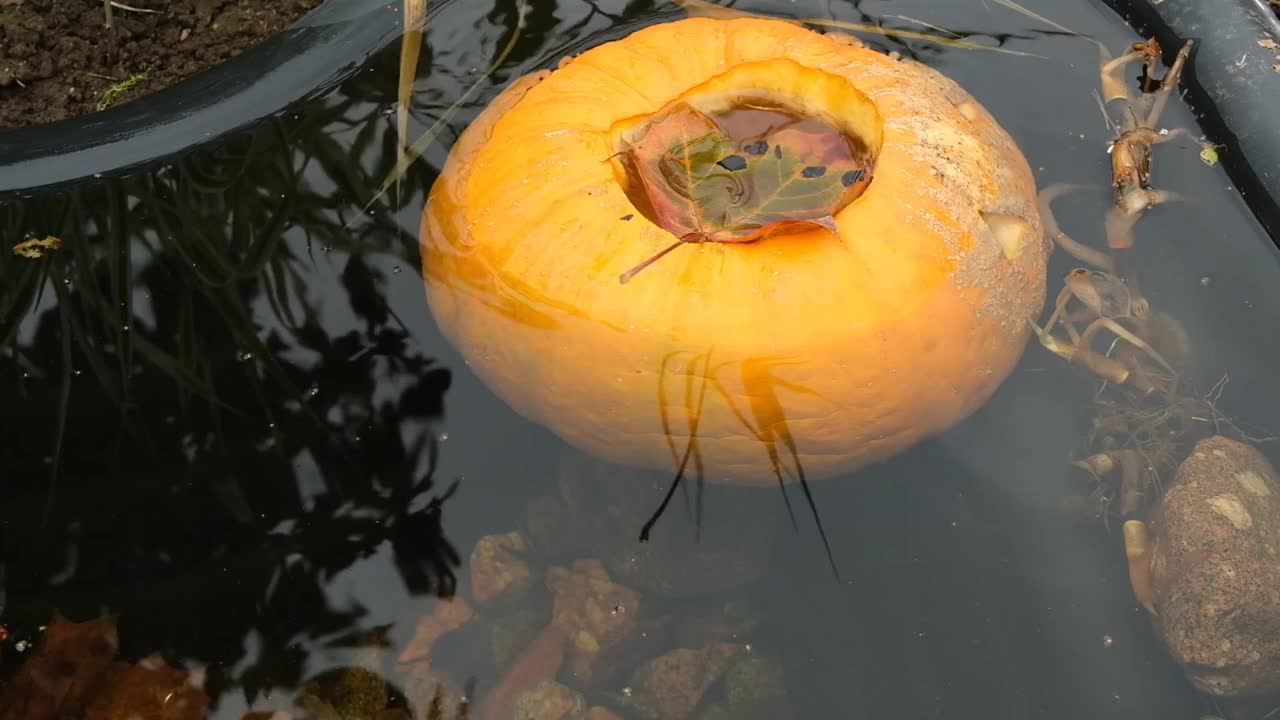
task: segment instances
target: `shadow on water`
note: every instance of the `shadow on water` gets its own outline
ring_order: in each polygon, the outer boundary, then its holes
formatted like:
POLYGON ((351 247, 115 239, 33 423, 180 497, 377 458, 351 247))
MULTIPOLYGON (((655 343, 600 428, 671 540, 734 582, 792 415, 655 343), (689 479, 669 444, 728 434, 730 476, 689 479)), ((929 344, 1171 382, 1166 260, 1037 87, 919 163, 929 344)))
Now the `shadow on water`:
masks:
MULTIPOLYGON (((464 561, 479 536, 510 531, 541 496, 556 493, 559 443, 500 404, 442 338, 425 310, 416 232, 425 195, 457 135, 505 82, 638 26, 684 14, 656 0, 534 0, 522 19, 514 2, 434 4, 421 57, 412 118, 419 133, 447 112, 520 29, 505 64, 453 118, 395 193, 384 194, 365 218, 359 210, 395 163, 395 47, 388 48, 334 93, 164 167, 0 202, 0 492, 0 616, 9 635, 0 658, 6 675, 22 663, 14 642, 35 638, 55 609, 76 620, 118 614, 122 658, 160 652, 176 664, 207 664, 215 717, 238 718, 254 701, 346 661, 328 653, 333 644, 392 625, 391 644, 405 645, 418 618, 468 583, 464 561), (35 259, 13 255, 7 247, 28 237, 58 237, 63 244, 35 259)), ((948 434, 851 482, 829 480, 813 488, 844 583, 835 585, 810 528, 774 534, 748 529, 775 560, 747 590, 769 617, 755 642, 785 664, 797 718, 857 714, 903 717, 1199 717, 1201 707, 1134 609, 1116 537, 1066 521, 1052 511, 1054 496, 1075 489, 1066 465, 1089 420, 1089 380, 1064 381, 1060 368, 1032 347, 1019 371, 978 416, 948 434)), ((1047 55, 1054 63, 956 50, 887 33, 868 43, 941 68, 971 90, 1016 137, 1041 182, 1107 182, 1106 129, 1094 103, 1096 48, 975 3, 816 0, 785 5, 786 13, 921 31, 923 21, 963 38, 1047 55)), ((1200 329, 1227 315, 1239 324, 1206 335, 1206 385, 1230 367, 1235 397, 1247 419, 1264 424, 1279 398, 1264 358, 1280 356, 1280 341, 1243 332, 1276 319, 1272 254, 1222 178, 1183 146, 1158 155, 1160 179, 1218 214, 1162 208, 1141 230, 1152 295, 1200 329), (1201 277, 1226 278, 1236 271, 1242 279, 1205 292, 1201 277), (1199 239, 1235 238, 1207 251, 1199 239)), ((1136 38, 1117 18, 1091 5, 1071 11, 1047 0, 1027 5, 1117 49, 1136 38)), ((668 486, 633 485, 622 513, 594 518, 633 538, 668 486)), ((494 685, 488 637, 470 632, 447 646, 463 675, 494 685)), ((761 495, 712 487, 705 511, 724 527, 761 495)), ((1080 236, 1108 203, 1103 193, 1074 199, 1063 215, 1080 236)), ((687 526, 665 516, 654 542, 677 546, 687 526)), ((786 515, 771 487, 764 522, 786 515)), ((1194 125, 1192 113, 1179 106, 1171 123, 1194 125)), ((1059 279, 1070 265, 1057 257, 1049 275, 1059 279)), ((757 13, 779 3, 734 3, 757 13)))

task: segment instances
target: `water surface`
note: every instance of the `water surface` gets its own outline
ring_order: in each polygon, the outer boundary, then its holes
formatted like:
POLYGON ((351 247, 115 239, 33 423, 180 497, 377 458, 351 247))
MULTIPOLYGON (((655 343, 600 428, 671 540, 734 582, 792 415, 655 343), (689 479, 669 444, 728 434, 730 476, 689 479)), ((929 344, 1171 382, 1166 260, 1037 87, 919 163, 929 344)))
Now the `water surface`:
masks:
MULTIPOLYGON (((54 608, 75 620, 117 613, 124 658, 160 651, 175 665, 208 665, 214 719, 240 718, 249 708, 284 707, 303 678, 352 662, 351 633, 387 625, 391 659, 410 639, 419 618, 467 578, 469 553, 479 537, 522 527, 530 501, 555 493, 565 448, 551 433, 517 416, 483 386, 435 327, 425 303, 416 236, 425 196, 457 134, 508 81, 575 52, 684 12, 658 2, 532 0, 510 57, 456 113, 400 187, 363 216, 360 209, 393 164, 396 43, 329 95, 163 168, 0 201, 4 238, 57 234, 65 247, 36 262, 4 255, 0 361, 0 521, 4 532, 3 663, 11 670, 54 608)), ((745 601, 765 617, 750 638, 753 652, 781 661, 796 717, 1192 719, 1210 710, 1166 657, 1130 592, 1118 530, 1066 517, 1056 508, 1060 496, 1082 492, 1070 465, 1088 429, 1094 380, 1034 346, 992 401, 970 420, 889 463, 813 487, 840 575, 835 579, 810 517, 799 511, 794 530, 776 490, 709 489, 703 543, 770 532, 757 578, 739 588, 698 598, 645 600, 654 613, 745 601)), ((761 1, 736 7, 799 17, 833 17, 927 32, 919 20, 1043 58, 944 48, 919 40, 866 37, 873 45, 913 56, 959 81, 1010 130, 1041 183, 1088 183, 1099 189, 1062 202, 1058 217, 1075 237, 1099 242, 1109 194, 1108 128, 1096 101, 1096 47, 983 1, 761 1)), ((1144 283, 1153 302, 1183 319, 1196 341, 1196 382, 1206 389, 1229 374, 1219 406, 1246 424, 1279 429, 1280 386, 1271 377, 1280 349, 1280 271, 1275 250, 1219 167, 1204 164, 1193 141, 1175 141, 1156 149, 1153 182, 1189 199, 1151 212, 1137 229, 1144 283)), ((510 38, 519 17, 512 1, 438 3, 430 17, 415 95, 413 134, 424 131, 467 91, 510 38)), ((441 645, 435 664, 484 694, 497 677, 486 615, 441 645)), ((1027 6, 1119 51, 1140 38, 1103 4, 1036 1, 1027 6)), ((685 509, 677 504, 658 530, 669 545, 695 547, 685 509)), ((1163 124, 1197 130, 1194 110, 1174 101, 1163 124)), ((1050 297, 1075 263, 1058 252, 1050 268, 1050 297)), ((659 483, 636 490, 637 502, 657 504, 665 488, 659 483)), ((581 546, 554 560, 560 565, 601 551, 581 546)), ((606 704, 611 685, 588 695, 606 704)))

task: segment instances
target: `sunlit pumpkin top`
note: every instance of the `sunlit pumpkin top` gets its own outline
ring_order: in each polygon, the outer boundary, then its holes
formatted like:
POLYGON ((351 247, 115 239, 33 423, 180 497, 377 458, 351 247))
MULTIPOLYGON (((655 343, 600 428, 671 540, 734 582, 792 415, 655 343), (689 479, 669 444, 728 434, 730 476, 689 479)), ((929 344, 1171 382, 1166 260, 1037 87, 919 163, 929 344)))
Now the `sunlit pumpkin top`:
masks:
POLYGON ((431 312, 474 373, 519 413, 549 428, 572 445, 613 462, 671 470, 683 463, 712 482, 773 483, 828 476, 884 459, 951 425, 983 404, 1018 360, 1044 300, 1046 255, 1030 168, 1011 138, 965 89, 926 65, 890 57, 851 40, 776 20, 698 18, 649 26, 515 81, 485 108, 454 146, 423 214, 422 253, 431 312), (668 249, 665 259, 633 275, 668 249))
POLYGON ((836 234, 834 215, 858 197, 870 183, 882 136, 875 106, 844 79, 784 60, 743 64, 688 91, 651 115, 624 119, 610 129, 617 145, 618 180, 633 203, 648 219, 673 234, 676 242, 621 275, 623 281, 682 243, 716 242, 737 243, 820 227, 836 234), (808 90, 804 96, 794 94, 798 86, 808 90))

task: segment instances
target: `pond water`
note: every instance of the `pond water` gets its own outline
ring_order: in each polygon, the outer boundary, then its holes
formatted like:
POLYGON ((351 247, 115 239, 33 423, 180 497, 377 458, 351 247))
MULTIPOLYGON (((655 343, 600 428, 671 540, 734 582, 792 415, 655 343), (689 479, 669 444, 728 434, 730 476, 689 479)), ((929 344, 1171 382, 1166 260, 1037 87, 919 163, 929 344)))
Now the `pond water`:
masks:
MULTIPOLYGON (((425 196, 457 134, 510 79, 684 11, 657 1, 532 0, 512 52, 409 172, 400 190, 361 210, 394 162, 397 43, 331 93, 162 168, 0 201, 2 236, 57 235, 64 246, 37 261, 4 254, 0 295, 0 505, 5 673, 14 671, 54 609, 74 620, 117 615, 122 656, 131 661, 157 651, 175 666, 206 666, 213 719, 289 706, 303 679, 361 661, 353 635, 383 628, 386 677, 413 697, 412 667, 397 664, 420 623, 456 587, 468 593, 471 550, 482 536, 518 530, 566 485, 578 495, 566 525, 613 525, 614 534, 570 533, 556 551, 531 557, 537 578, 526 602, 543 624, 551 611, 541 572, 593 556, 618 569, 658 546, 677 564, 706 551, 735 557, 712 572, 652 564, 630 584, 659 586, 667 574, 697 583, 698 594, 641 589, 640 620, 693 618, 684 631, 708 638, 718 629, 780 667, 793 717, 992 718, 1196 718, 1219 709, 1195 692, 1165 653, 1130 588, 1118 527, 1063 514, 1059 498, 1089 490, 1071 465, 1088 432, 1096 381, 1033 344, 998 394, 971 419, 885 464, 812 485, 831 556, 799 499, 794 528, 776 489, 707 488, 700 544, 679 495, 645 547, 638 542, 639 525, 662 499, 667 480, 580 482, 592 472, 551 433, 514 413, 484 386, 436 328, 426 304, 416 235, 425 196)), ((949 48, 917 40, 863 36, 874 46, 915 57, 954 78, 990 110, 1022 147, 1041 186, 1063 181, 1097 186, 1058 204, 1058 218, 1075 237, 1100 242, 1108 195, 1110 130, 1093 96, 1098 84, 1097 48, 992 2, 781 0, 737 4, 739 9, 799 17, 831 17, 928 33, 927 23, 1042 58, 949 48)), ((1148 297, 1186 324, 1195 342, 1195 384, 1206 391, 1227 374, 1217 407, 1249 427, 1280 431, 1280 386, 1270 375, 1280 358, 1278 254, 1220 168, 1203 163, 1194 140, 1175 140, 1154 150, 1153 183, 1186 199, 1150 212, 1137 227, 1138 255, 1148 297)), ((518 25, 513 1, 435 3, 416 85, 412 134, 422 133, 480 77, 518 25)), ((520 602, 490 610, 438 643, 431 668, 482 698, 500 677, 492 648, 494 627, 518 625, 520 602)), ((1118 51, 1142 39, 1102 3, 1036 1, 1026 6, 1118 51)), ((633 668, 680 645, 672 633, 583 690, 591 703, 623 708, 633 668)), ((1175 100, 1161 122, 1200 135, 1194 110, 1175 100)), ((1050 265, 1050 299, 1075 262, 1058 252, 1050 265)), ((697 712, 727 696, 717 683, 697 712)))

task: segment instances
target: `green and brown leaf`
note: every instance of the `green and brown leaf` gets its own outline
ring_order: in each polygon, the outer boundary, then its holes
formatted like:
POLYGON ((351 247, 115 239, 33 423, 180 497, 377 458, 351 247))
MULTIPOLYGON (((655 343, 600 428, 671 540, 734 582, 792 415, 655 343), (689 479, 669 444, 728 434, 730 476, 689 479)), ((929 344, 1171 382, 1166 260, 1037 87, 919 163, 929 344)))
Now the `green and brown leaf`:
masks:
POLYGON ((747 242, 778 234, 821 227, 835 231, 833 215, 863 192, 871 178, 869 154, 859 150, 843 133, 825 122, 762 109, 740 108, 717 119, 682 103, 648 123, 631 142, 626 142, 621 156, 631 189, 651 211, 651 219, 685 242, 747 242), (771 120, 751 134, 733 132, 741 121, 729 122, 730 113, 751 112, 771 120))

